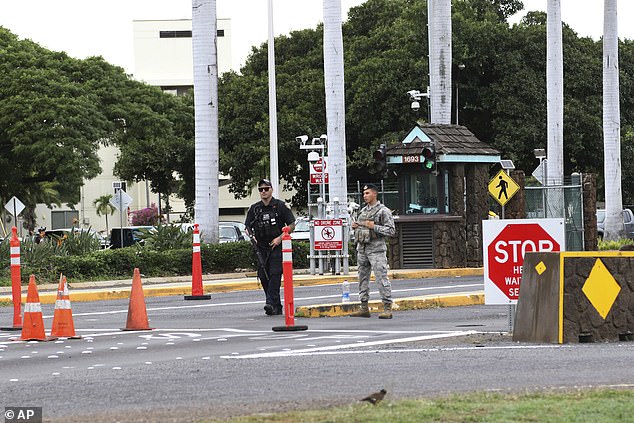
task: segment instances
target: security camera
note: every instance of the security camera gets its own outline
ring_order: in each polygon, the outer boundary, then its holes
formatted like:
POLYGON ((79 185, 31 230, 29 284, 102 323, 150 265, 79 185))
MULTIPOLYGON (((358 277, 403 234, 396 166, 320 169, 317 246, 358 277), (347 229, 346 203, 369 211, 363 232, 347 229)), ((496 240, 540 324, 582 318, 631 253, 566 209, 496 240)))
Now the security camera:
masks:
POLYGON ((410 98, 414 99, 419 96, 420 96, 420 92, 417 90, 411 90, 407 92, 407 93, 410 98))
POLYGON ((320 140, 324 145, 327 142, 328 138, 327 134, 323 134, 320 136, 320 140))
POLYGON ((305 145, 308 140, 308 136, 306 135, 296 136, 296 141, 301 145, 305 145))
POLYGON ((420 108, 420 103, 417 101, 412 101, 411 105, 411 109, 414 111, 418 111, 420 108))

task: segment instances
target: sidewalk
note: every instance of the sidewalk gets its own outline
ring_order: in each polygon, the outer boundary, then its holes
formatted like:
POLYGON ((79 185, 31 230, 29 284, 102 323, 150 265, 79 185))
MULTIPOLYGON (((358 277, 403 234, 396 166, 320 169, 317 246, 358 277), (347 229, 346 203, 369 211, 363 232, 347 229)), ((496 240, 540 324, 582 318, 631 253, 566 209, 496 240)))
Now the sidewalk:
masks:
MULTIPOLYGON (((70 281, 70 302, 124 299, 129 298, 132 279, 126 280, 79 282, 70 281)), ((215 274, 203 275, 203 288, 205 293, 213 293, 261 289, 254 272, 240 273, 215 274)), ((451 299, 457 294, 404 298, 395 300, 395 310, 422 308, 433 306, 464 305, 482 303, 480 298, 472 293, 459 294, 457 299, 451 299)), ((171 296, 191 294, 191 276, 143 278, 144 296, 171 296)), ((483 268, 456 268, 458 269, 393 270, 388 273, 391 280, 467 276, 483 275, 483 268)), ((310 286, 326 284, 340 284, 346 279, 353 281, 359 276, 355 270, 346 275, 311 275, 301 269, 294 272, 293 281, 294 286, 310 286)), ((347 304, 338 303, 303 307, 297 307, 296 317, 314 317, 344 315, 354 311, 355 303, 347 304)), ((41 304, 54 304, 57 296, 57 284, 38 285, 41 304)), ((11 302, 11 287, 0 287, 0 302, 11 302)), ((22 286, 23 300, 26 301, 26 286, 22 286)), ((371 302, 371 306, 378 305, 371 302)))

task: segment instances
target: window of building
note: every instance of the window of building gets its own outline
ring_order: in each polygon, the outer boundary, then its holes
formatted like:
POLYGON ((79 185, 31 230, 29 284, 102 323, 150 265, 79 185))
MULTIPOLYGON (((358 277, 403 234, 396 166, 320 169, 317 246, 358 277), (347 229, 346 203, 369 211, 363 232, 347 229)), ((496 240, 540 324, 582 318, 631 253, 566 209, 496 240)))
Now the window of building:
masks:
POLYGON ((75 210, 69 210, 61 211, 57 210, 55 211, 51 211, 51 229, 55 229, 70 228, 77 225, 79 214, 79 212, 75 210))
MULTIPOLYGON (((159 33, 160 38, 192 38, 192 30, 166 30, 159 33)), ((225 32, 222 28, 217 31, 217 37, 224 37, 225 32)))
POLYGON ((192 36, 192 31, 190 30, 169 30, 167 31, 160 31, 160 38, 191 38, 192 36))

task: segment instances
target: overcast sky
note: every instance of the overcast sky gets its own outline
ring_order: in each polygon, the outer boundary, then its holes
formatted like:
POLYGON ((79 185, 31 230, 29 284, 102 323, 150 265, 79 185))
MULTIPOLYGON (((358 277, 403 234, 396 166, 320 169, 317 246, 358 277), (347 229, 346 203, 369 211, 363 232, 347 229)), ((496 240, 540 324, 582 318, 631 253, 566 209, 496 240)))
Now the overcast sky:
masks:
MULTIPOLYGON (((123 67, 130 73, 134 72, 132 21, 136 19, 176 19, 191 18, 191 0, 0 0, 0 24, 22 38, 30 38, 50 50, 64 51, 77 58, 100 55, 110 62, 123 67)), ((253 45, 258 46, 267 40, 267 16, 268 0, 217 0, 218 18, 231 18, 233 64, 234 70, 243 65, 253 45)), ((314 27, 323 20, 322 0, 274 0, 275 34, 287 34, 293 30, 314 27)), ((579 35, 598 39, 602 32, 603 0, 561 0, 563 20, 575 29, 579 35)), ((619 5, 619 33, 621 38, 634 39, 634 25, 627 25, 626 18, 634 17, 634 0, 620 0, 619 5)), ((526 10, 546 10, 546 0, 523 0, 526 10)), ((366 0, 341 0, 344 20, 349 8, 361 4, 366 0)), ((512 20, 519 20, 520 15, 512 20)))

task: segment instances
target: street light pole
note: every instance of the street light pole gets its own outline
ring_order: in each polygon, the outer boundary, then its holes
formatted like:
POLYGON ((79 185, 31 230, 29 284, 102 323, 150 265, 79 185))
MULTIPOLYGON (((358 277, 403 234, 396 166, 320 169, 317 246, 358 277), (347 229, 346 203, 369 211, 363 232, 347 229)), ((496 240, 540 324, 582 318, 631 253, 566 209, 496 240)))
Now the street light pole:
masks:
MULTIPOLYGON (((455 83, 456 87, 456 101, 455 99, 456 105, 456 125, 459 125, 459 85, 458 81, 459 77, 459 73, 456 73, 455 83)), ((457 66, 458 70, 460 71, 464 70, 465 66, 464 64, 460 64, 458 65, 457 66)))

